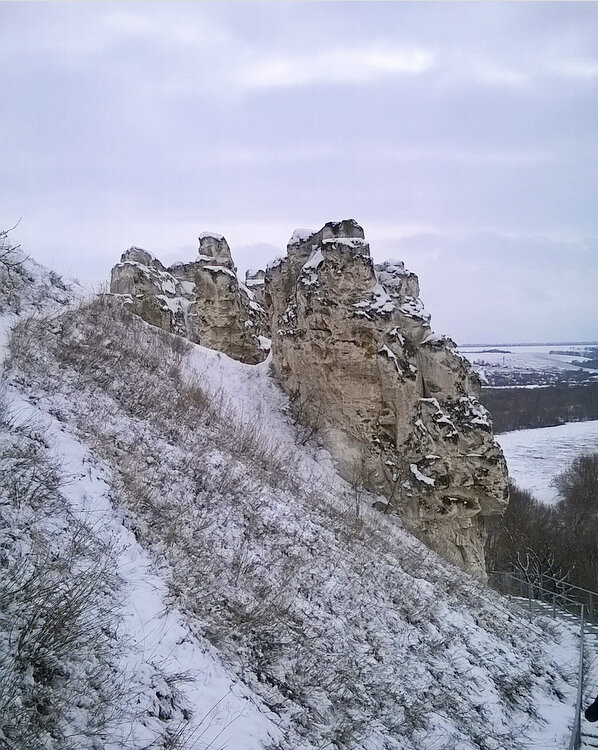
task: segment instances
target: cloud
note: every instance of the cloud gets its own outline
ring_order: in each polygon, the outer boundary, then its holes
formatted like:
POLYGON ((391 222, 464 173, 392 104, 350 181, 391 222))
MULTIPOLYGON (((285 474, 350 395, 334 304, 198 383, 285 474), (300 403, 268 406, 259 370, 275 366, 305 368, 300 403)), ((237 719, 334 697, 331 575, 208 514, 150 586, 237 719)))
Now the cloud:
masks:
POLYGON ((598 189, 595 127, 598 105, 589 88, 598 80, 598 7, 591 4, 329 3, 0 3, 0 84, 4 93, 0 140, 4 179, 0 183, 1 227, 23 219, 18 232, 27 251, 61 271, 102 279, 125 247, 141 243, 165 258, 193 256, 201 229, 213 229, 227 235, 239 266, 258 265, 284 248, 294 226, 320 226, 327 220, 351 215, 363 225, 376 257, 402 256, 422 278, 424 300, 443 329, 461 339, 504 338, 500 331, 516 330, 517 318, 502 312, 512 306, 526 324, 526 338, 576 336, 587 338, 595 284, 598 246, 581 259, 573 243, 554 252, 544 239, 541 253, 530 239, 535 233, 572 243, 598 234, 594 197, 598 189), (501 242, 489 236, 468 237, 478 230, 498 232, 501 242), (493 308, 485 317, 473 311, 492 300, 493 308), (512 273, 490 259, 508 260, 512 273), (534 318, 524 312, 527 305, 542 313, 534 318), (552 299, 552 307, 533 290, 537 288, 552 299), (568 306, 559 308, 561 292, 568 306))
POLYGON ((336 83, 363 83, 390 76, 420 74, 432 68, 434 64, 434 55, 428 50, 421 48, 394 48, 377 46, 360 48, 340 47, 303 55, 279 55, 263 57, 247 67, 240 73, 239 80, 246 86, 260 88, 295 87, 336 83))
POLYGON ((598 62, 585 60, 567 60, 559 63, 556 67, 556 71, 567 77, 592 80, 598 78, 598 62))

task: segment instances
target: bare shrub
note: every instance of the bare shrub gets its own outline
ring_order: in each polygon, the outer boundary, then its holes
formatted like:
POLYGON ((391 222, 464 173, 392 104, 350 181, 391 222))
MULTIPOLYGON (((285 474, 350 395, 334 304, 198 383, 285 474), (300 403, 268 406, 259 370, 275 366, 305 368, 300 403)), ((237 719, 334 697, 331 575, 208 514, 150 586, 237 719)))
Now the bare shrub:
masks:
POLYGON ((303 446, 316 437, 323 437, 329 429, 329 409, 318 393, 313 389, 306 393, 302 393, 298 390, 290 395, 289 404, 295 430, 297 444, 303 446))
POLYGON ((11 230, 0 230, 0 311, 7 310, 14 312, 19 312, 20 293, 25 285, 25 256, 19 245, 11 243, 10 236, 11 230))
POLYGON ((79 714, 79 731, 86 737, 102 737, 109 730, 114 702, 120 694, 121 686, 110 675, 115 663, 114 640, 118 623, 118 605, 113 594, 117 582, 112 550, 97 539, 91 528, 74 519, 60 493, 60 476, 57 468, 48 457, 48 447, 42 433, 12 417, 4 404, 1 408, 0 432, 0 627, 0 746, 16 750, 38 750, 42 747, 70 750, 80 747, 80 737, 70 736, 72 712, 79 714))

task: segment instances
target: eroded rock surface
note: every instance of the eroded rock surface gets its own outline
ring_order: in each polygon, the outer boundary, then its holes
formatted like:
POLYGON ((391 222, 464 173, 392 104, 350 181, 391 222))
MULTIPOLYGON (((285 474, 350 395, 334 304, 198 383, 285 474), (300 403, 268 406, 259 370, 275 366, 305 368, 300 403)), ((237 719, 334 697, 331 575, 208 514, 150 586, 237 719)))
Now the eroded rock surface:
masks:
POLYGON ((189 263, 178 263, 166 268, 153 255, 139 248, 132 247, 123 254, 120 262, 112 269, 110 292, 127 296, 134 311, 151 324, 222 352, 240 361, 252 364, 262 361, 267 353, 269 341, 265 334, 266 317, 263 309, 258 303, 252 290, 238 280, 229 247, 223 236, 205 232, 199 237, 199 256, 189 263))
POLYGON ((316 426, 346 479, 379 492, 387 498, 389 512, 398 512, 406 527, 447 558, 480 578, 484 578, 484 516, 503 512, 508 500, 507 470, 502 451, 494 440, 488 415, 479 402, 479 382, 466 361, 457 354, 452 340, 432 334, 429 319, 419 298, 418 278, 396 260, 374 265, 362 228, 352 220, 327 224, 317 233, 299 230, 291 237, 286 258, 271 263, 265 275, 264 302, 270 318, 274 371, 292 399, 301 419, 316 426))

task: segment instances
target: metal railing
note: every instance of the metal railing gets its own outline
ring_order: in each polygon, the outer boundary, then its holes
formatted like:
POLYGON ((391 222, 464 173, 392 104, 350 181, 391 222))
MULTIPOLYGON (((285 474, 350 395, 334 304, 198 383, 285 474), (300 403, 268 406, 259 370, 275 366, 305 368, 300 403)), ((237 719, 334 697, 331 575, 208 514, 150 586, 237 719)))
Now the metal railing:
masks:
POLYGON ((581 717, 583 689, 583 671, 584 649, 584 630, 585 624, 584 620, 585 604, 580 604, 580 653, 578 669, 578 680, 575 715, 575 718, 569 745, 569 750, 579 750, 581 743, 581 717))
POLYGON ((517 571, 492 571, 489 576, 489 584, 505 594, 528 599, 530 603, 538 601, 552 608, 552 612, 556 617, 557 611, 566 611, 579 617, 579 605, 584 604, 586 621, 598 623, 598 593, 571 584, 561 579, 545 574, 527 574, 517 571))
POLYGON ((578 587, 551 576, 540 574, 532 578, 519 572, 493 571, 489 577, 489 583, 503 593, 528 600, 530 611, 539 603, 543 611, 552 610, 552 616, 566 612, 579 618, 580 632, 580 641, 577 691, 574 722, 569 744, 569 750, 579 750, 581 743, 581 719, 583 687, 584 636, 586 620, 597 622, 598 611, 594 608, 598 603, 598 593, 578 587), (572 598, 579 595, 582 600, 572 598))

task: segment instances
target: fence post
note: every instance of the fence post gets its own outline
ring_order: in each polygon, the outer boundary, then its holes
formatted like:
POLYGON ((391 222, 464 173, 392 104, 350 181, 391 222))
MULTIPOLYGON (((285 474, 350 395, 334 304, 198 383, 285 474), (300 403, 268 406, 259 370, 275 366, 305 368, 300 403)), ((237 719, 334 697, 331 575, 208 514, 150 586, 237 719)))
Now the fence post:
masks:
POLYGON ((578 685, 574 724, 569 745, 569 750, 579 750, 581 739, 581 713, 583 685, 583 666, 584 644, 584 619, 585 604, 580 604, 580 654, 578 672, 578 685))

